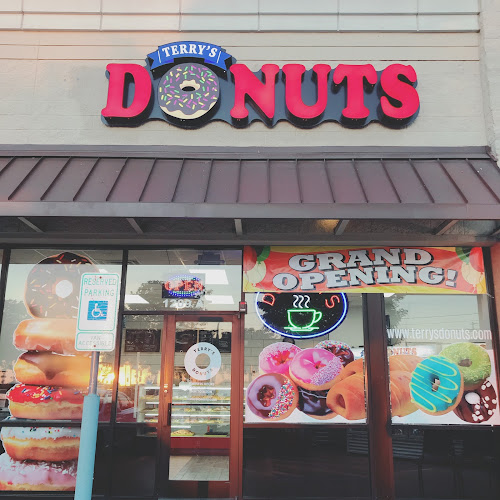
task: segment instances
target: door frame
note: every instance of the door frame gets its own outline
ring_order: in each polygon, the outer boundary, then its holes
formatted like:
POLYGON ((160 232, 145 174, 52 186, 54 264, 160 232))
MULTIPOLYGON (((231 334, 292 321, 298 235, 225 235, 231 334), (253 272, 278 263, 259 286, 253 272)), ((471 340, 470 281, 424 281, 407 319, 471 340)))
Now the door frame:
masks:
MULTIPOLYGON (((242 493, 243 423, 243 358, 242 325, 243 319, 240 313, 231 311, 189 312, 163 311, 141 311, 142 315, 163 316, 160 382, 160 398, 157 435, 156 480, 155 491, 159 497, 167 493, 173 482, 168 479, 171 443, 171 425, 169 413, 172 404, 173 370, 167 367, 174 367, 176 323, 180 321, 212 321, 217 320, 232 323, 231 344, 231 391, 230 414, 229 485, 217 489, 217 481, 172 481, 177 484, 183 483, 189 490, 198 492, 201 483, 204 490, 204 495, 210 497, 211 493, 220 497, 241 498, 242 493), (213 483, 211 492, 210 483, 213 483)), ((136 314, 125 312, 126 315, 136 314)))

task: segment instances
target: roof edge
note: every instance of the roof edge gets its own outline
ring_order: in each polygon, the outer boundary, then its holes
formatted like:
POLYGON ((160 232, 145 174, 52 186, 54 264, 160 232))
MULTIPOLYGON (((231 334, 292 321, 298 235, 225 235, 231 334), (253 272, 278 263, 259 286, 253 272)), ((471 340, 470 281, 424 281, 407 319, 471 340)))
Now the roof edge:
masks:
POLYGON ((349 147, 291 147, 287 148, 267 147, 208 147, 188 146, 100 145, 0 145, 0 156, 9 157, 30 157, 34 156, 67 157, 88 157, 181 158, 226 159, 319 159, 452 159, 493 159, 487 146, 461 147, 381 147, 377 146, 349 147))

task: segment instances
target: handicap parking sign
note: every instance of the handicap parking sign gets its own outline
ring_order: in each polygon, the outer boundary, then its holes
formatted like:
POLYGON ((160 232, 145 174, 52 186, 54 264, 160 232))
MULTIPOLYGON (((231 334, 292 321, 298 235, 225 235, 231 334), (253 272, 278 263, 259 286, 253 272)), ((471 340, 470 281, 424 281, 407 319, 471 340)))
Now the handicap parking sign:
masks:
POLYGON ((104 321, 107 319, 108 305, 108 301, 89 301, 88 305, 88 309, 87 320, 98 321, 104 321))

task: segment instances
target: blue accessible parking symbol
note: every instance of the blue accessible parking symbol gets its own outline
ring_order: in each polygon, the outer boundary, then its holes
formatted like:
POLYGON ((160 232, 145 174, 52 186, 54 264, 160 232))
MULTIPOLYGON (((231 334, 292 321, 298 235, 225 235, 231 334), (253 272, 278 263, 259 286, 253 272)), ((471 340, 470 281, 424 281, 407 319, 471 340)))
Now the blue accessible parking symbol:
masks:
POLYGON ((89 305, 87 319, 90 320, 106 320, 107 316, 108 308, 108 301, 89 301, 89 305))

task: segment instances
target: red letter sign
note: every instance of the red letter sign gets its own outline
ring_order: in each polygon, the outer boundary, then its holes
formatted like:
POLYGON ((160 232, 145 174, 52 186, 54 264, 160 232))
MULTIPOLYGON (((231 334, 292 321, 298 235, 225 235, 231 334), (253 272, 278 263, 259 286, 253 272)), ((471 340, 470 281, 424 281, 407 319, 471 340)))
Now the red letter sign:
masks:
POLYGON ((245 64, 235 64, 230 67, 230 72, 234 75, 235 83, 235 94, 234 105, 230 113, 233 119, 243 119, 248 117, 248 111, 245 106, 245 96, 248 95, 268 118, 272 119, 274 115, 275 105, 275 77, 279 70, 278 66, 274 64, 267 64, 261 67, 265 77, 265 84, 260 81, 248 68, 245 64))
POLYGON ((347 65, 341 64, 334 70, 333 80, 336 85, 340 85, 347 78, 347 86, 346 90, 347 96, 347 102, 342 114, 345 118, 354 119, 364 119, 368 117, 369 113, 369 109, 364 106, 364 79, 366 79, 370 85, 375 85, 378 79, 377 74, 374 68, 371 64, 361 65, 347 65))
POLYGON ((152 87, 150 75, 146 68, 136 64, 107 64, 107 70, 109 73, 109 82, 107 103, 106 107, 101 111, 104 118, 132 118, 141 114, 147 107, 150 101, 152 91, 152 87), (133 78, 135 85, 135 89, 133 101, 128 107, 124 107, 125 81, 127 76, 133 78))
POLYGON ((416 113, 419 108, 419 97, 416 89, 412 86, 417 80, 417 76, 413 67, 409 65, 393 64, 383 70, 381 77, 381 85, 384 92, 391 98, 400 102, 402 105, 397 107, 391 104, 388 98, 384 96, 381 97, 381 105, 383 113, 388 117, 400 120, 410 118, 416 113), (398 77, 405 76, 410 83, 405 82, 398 77))
POLYGON ((305 71, 305 66, 298 64, 286 64, 282 69, 286 77, 286 87, 285 91, 286 97, 286 107, 294 116, 304 119, 309 119, 318 117, 326 108, 328 96, 328 74, 331 69, 330 65, 318 64, 313 67, 313 71, 316 73, 317 81, 317 100, 315 105, 307 105, 303 103, 301 90, 302 82, 302 76, 305 71))

